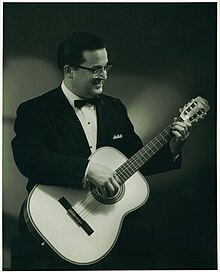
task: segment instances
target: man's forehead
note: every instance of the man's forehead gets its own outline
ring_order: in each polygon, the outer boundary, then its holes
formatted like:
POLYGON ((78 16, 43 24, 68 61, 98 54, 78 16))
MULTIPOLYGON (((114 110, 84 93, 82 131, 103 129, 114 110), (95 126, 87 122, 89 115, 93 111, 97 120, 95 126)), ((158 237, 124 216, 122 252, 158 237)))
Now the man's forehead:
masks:
POLYGON ((84 50, 82 54, 84 59, 84 61, 83 63, 95 64, 97 63, 104 62, 104 65, 108 60, 108 54, 106 49, 104 48, 100 49, 94 50, 84 50))

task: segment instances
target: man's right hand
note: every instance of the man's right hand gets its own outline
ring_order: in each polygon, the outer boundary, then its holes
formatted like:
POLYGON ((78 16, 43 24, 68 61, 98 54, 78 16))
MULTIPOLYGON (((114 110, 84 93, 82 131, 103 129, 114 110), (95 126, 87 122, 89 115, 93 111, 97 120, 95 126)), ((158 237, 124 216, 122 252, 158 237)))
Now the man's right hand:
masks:
POLYGON ((119 178, 114 171, 104 165, 90 161, 89 167, 87 171, 87 179, 95 185, 100 191, 103 197, 105 198, 113 196, 116 194, 120 187, 120 180, 119 178))

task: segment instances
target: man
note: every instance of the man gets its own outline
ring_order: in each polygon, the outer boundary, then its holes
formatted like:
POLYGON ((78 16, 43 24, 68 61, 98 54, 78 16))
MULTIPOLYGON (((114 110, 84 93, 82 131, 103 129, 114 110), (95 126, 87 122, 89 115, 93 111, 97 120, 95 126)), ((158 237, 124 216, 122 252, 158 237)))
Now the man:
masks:
MULTIPOLYGON (((27 191, 31 191, 35 184, 43 184, 63 186, 71 186, 75 188, 85 187, 87 182, 93 183, 105 198, 114 195, 119 188, 120 179, 113 170, 102 164, 89 161, 89 157, 98 147, 109 146, 116 148, 129 158, 143 146, 141 140, 135 132, 125 107, 120 100, 103 94, 103 86, 111 67, 105 42, 102 38, 89 33, 77 32, 68 36, 58 49, 57 58, 58 66, 63 74, 63 81, 59 87, 40 96, 25 102, 19 106, 15 123, 15 131, 16 135, 12 142, 13 153, 16 164, 21 173, 28 178, 27 191), (114 137, 121 134, 120 138, 114 137)), ((141 167, 140 171, 145 175, 152 174, 179 168, 181 163, 181 150, 189 134, 190 124, 186 122, 179 122, 175 121, 172 130, 174 136, 172 140, 160 150, 157 154, 141 167)), ((64 269, 68 268, 74 269, 75 266, 60 262, 45 254, 40 255, 43 250, 31 236, 24 222, 23 212, 21 210, 20 221, 20 230, 22 239, 29 241, 30 246, 37 249, 30 253, 31 266, 20 264, 22 269, 64 269)), ((91 269, 111 269, 108 259, 114 262, 114 252, 95 265, 91 266, 91 269)), ((75 269, 80 269, 79 265, 75 269)))

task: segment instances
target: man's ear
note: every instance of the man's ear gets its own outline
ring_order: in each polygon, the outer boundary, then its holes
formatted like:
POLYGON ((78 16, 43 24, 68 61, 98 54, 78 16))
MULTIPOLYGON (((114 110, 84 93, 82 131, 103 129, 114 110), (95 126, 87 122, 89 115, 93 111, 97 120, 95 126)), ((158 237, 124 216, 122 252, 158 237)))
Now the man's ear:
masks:
POLYGON ((66 77, 70 79, 73 79, 74 75, 74 72, 73 68, 68 65, 65 65, 63 69, 64 73, 64 77, 66 77))

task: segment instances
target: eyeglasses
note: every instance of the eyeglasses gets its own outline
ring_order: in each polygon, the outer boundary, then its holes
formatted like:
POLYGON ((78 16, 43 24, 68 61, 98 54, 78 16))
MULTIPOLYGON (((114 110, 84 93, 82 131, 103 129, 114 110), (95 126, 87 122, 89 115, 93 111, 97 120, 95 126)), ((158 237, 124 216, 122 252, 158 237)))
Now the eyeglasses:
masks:
POLYGON ((90 68, 82 66, 75 66, 73 67, 78 68, 90 71, 94 74, 94 76, 100 75, 101 73, 105 71, 106 72, 108 73, 112 68, 113 65, 111 64, 107 65, 105 67, 99 68, 90 68))

